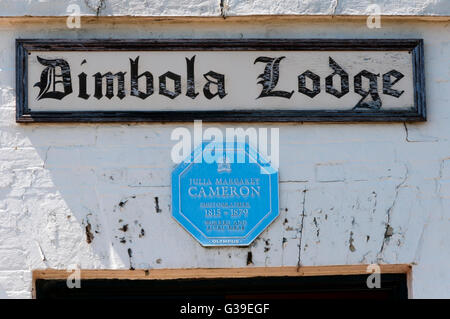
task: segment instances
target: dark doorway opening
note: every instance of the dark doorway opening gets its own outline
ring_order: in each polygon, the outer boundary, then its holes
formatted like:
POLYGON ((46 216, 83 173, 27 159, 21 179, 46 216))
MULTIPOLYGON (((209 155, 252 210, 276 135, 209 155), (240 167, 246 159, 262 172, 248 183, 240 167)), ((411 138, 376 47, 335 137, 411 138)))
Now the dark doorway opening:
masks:
POLYGON ((169 280, 137 279, 85 279, 81 281, 81 288, 68 288, 66 280, 58 279, 37 279, 35 283, 35 298, 40 299, 120 299, 124 298, 162 300, 208 300, 215 301, 247 299, 283 300, 306 299, 342 299, 346 298, 359 299, 407 299, 407 274, 381 274, 381 288, 368 288, 367 283, 368 275, 305 276, 231 278, 199 279, 173 279, 169 280))

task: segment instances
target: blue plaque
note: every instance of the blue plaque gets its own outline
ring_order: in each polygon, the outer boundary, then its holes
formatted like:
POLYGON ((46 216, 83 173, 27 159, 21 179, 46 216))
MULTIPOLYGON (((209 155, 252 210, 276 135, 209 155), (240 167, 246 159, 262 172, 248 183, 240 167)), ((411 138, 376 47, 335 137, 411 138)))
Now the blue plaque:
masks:
POLYGON ((190 157, 176 167, 172 174, 172 213, 174 218, 196 239, 204 246, 247 246, 276 219, 279 213, 278 198, 278 172, 259 154, 247 144, 241 143, 223 143, 212 142, 204 143, 194 150, 190 157))

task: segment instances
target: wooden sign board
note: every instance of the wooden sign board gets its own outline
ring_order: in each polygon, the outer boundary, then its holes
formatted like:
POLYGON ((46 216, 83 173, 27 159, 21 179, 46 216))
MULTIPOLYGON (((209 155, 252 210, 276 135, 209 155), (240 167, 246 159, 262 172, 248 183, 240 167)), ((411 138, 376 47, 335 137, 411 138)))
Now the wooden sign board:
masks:
POLYGON ((275 39, 141 40, 18 40, 16 42, 17 74, 17 122, 58 122, 191 121, 195 119, 210 121, 247 121, 296 122, 383 121, 422 121, 426 120, 425 103, 423 40, 379 40, 275 39))

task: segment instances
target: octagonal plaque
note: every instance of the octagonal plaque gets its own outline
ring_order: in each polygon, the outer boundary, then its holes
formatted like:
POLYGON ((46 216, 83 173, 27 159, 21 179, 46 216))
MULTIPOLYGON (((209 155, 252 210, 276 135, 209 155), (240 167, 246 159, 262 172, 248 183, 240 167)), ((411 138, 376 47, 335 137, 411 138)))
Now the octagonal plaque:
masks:
POLYGON ((204 143, 194 150, 191 155, 176 167, 172 173, 172 215, 202 246, 247 246, 276 219, 279 213, 278 204, 278 171, 271 166, 255 149, 244 143, 223 143, 212 142, 204 143))

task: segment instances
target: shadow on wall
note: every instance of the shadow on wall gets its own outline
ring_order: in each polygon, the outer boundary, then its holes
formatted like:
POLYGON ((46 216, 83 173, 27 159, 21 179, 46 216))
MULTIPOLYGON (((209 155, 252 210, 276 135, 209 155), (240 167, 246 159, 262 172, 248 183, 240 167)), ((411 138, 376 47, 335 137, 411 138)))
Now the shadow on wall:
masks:
POLYGON ((174 165, 171 160, 170 128, 158 126, 128 125, 107 125, 99 126, 89 125, 67 126, 49 125, 33 126, 21 126, 40 159, 34 158, 33 167, 26 170, 31 182, 23 195, 25 208, 32 216, 32 221, 22 226, 35 243, 31 243, 38 253, 33 253, 32 267, 36 268, 66 268, 72 265, 84 268, 144 268, 163 267, 165 263, 171 267, 182 267, 193 262, 192 251, 197 243, 171 218, 170 203, 170 175, 174 165))
MULTIPOLYGON (((297 230, 292 229, 289 240, 283 237, 281 224, 286 216, 282 216, 248 247, 204 248, 171 217, 171 172, 176 165, 171 158, 171 149, 175 142, 170 139, 173 129, 180 126, 176 124, 63 124, 50 124, 28 125, 22 124, 14 128, 14 134, 20 135, 21 143, 14 142, 18 147, 11 156, 18 174, 14 182, 21 185, 20 206, 26 217, 20 221, 19 227, 24 236, 24 243, 29 251, 28 263, 32 269, 58 268, 67 269, 78 267, 85 269, 128 269, 222 267, 268 266, 272 263, 292 266, 298 263, 298 245, 297 230), (278 248, 270 251, 272 245, 278 248)), ((295 223, 298 211, 292 210, 290 220, 295 223)), ((280 214, 288 215, 287 209, 280 214)))
POLYGON ((8 299, 8 295, 7 294, 3 287, 0 285, 0 299, 8 299))

